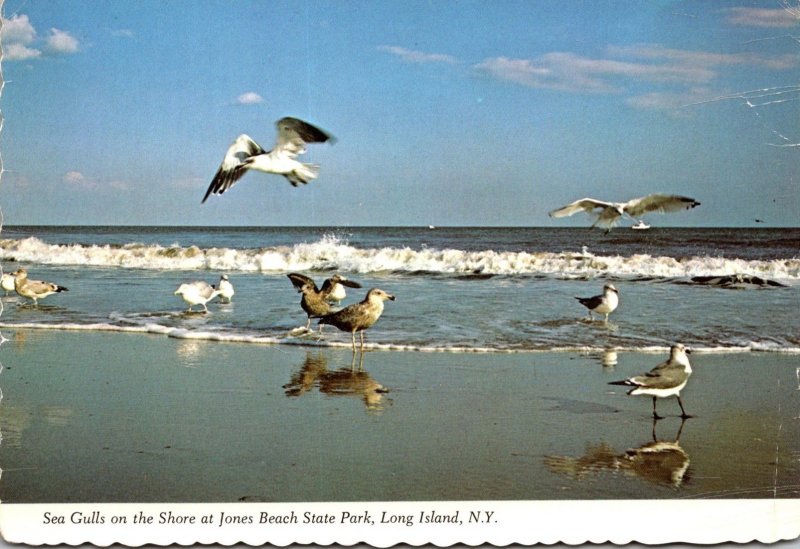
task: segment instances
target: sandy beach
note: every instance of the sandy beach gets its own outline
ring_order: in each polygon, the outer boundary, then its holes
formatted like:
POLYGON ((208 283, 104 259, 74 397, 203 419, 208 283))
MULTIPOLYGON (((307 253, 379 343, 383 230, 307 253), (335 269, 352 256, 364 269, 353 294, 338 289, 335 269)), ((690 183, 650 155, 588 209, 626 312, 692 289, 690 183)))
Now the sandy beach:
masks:
POLYGON ((774 353, 692 354, 694 373, 682 397, 688 412, 695 416, 682 423, 675 399, 659 401, 659 412, 668 417, 653 424, 649 397, 630 397, 608 382, 646 371, 665 358, 661 353, 620 353, 617 357, 561 353, 454 353, 368 352, 353 364, 350 350, 224 343, 133 334, 4 329, 0 374, 3 478, 0 499, 10 503, 146 502, 270 502, 684 498, 786 498, 798 496, 797 378, 796 355, 774 353))

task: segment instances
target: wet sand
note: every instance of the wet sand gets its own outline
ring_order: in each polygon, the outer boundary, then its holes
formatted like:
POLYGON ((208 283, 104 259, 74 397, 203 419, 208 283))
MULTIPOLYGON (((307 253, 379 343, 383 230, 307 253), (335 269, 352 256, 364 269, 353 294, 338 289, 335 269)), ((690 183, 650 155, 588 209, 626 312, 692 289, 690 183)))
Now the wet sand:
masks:
POLYGON ((694 373, 682 397, 688 412, 696 416, 682 423, 675 399, 660 400, 659 412, 668 417, 653 424, 650 397, 630 397, 608 382, 646 371, 665 358, 666 354, 620 353, 617 358, 565 353, 485 354, 390 352, 368 352, 353 365, 350 350, 222 343, 128 334, 3 329, 7 342, 0 348, 2 401, 0 411, 2 477, 0 499, 9 503, 148 502, 252 502, 736 498, 800 498, 797 356, 768 353, 692 354, 694 373))

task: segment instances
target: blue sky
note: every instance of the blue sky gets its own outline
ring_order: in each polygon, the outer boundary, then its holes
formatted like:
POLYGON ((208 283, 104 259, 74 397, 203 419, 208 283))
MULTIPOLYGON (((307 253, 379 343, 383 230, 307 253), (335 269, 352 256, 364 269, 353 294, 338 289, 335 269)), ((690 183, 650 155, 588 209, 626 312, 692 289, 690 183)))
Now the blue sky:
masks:
POLYGON ((3 7, 3 73, 0 205, 7 224, 328 225, 407 225, 566 226, 591 224, 586 215, 550 220, 547 211, 582 197, 621 201, 652 192, 685 194, 703 203, 692 211, 646 218, 656 226, 754 226, 798 226, 800 167, 800 3, 796 0, 718 2, 588 2, 538 1, 471 2, 225 1, 123 2, 7 0, 3 7), (337 136, 335 145, 312 145, 304 159, 321 165, 320 177, 305 187, 293 188, 280 176, 250 173, 225 194, 199 203, 230 142, 244 132, 269 149, 275 139, 274 120, 287 115, 304 118, 337 136))

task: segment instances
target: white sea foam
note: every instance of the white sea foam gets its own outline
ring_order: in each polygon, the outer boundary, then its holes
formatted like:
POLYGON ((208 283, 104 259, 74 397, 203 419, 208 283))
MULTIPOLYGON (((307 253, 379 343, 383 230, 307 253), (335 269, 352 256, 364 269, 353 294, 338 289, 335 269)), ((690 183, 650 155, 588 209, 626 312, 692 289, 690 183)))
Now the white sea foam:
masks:
POLYGON ((29 263, 168 270, 200 270, 254 272, 271 272, 333 270, 363 274, 384 272, 483 275, 534 275, 567 278, 619 277, 686 278, 701 276, 723 276, 741 274, 796 283, 800 281, 800 259, 750 260, 720 257, 696 257, 678 258, 641 254, 626 256, 577 255, 573 253, 473 251, 425 248, 416 250, 408 247, 358 248, 332 237, 327 237, 315 242, 263 248, 200 248, 196 246, 128 244, 120 246, 72 244, 68 245, 50 244, 34 237, 0 240, 0 259, 29 263))

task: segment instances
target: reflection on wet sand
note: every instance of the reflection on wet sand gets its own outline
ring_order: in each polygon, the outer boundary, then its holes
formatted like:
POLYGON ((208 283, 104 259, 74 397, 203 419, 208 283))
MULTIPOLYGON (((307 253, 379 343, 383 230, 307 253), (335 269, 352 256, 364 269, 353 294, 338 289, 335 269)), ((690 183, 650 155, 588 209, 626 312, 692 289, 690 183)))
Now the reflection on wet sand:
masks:
POLYGON ((636 448, 629 449, 619 455, 605 442, 589 447, 586 454, 578 458, 563 456, 546 456, 545 466, 552 472, 566 475, 581 481, 591 474, 595 474, 605 470, 624 473, 630 476, 634 476, 655 484, 679 488, 689 479, 688 471, 691 459, 679 444, 679 439, 686 420, 683 418, 674 441, 659 440, 656 435, 656 420, 653 421, 652 434, 653 440, 636 448))
POLYGON ((328 371, 328 359, 321 353, 313 353, 308 351, 304 362, 296 372, 292 375, 289 383, 283 386, 287 397, 296 397, 300 396, 316 387, 322 393, 329 396, 346 396, 362 398, 367 411, 381 411, 384 407, 383 397, 389 390, 377 382, 363 368, 364 357, 363 353, 359 354, 360 359, 357 368, 355 362, 357 354, 353 354, 351 366, 332 371, 328 371))

